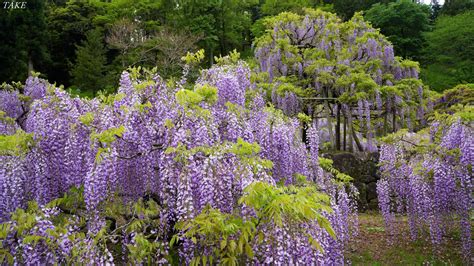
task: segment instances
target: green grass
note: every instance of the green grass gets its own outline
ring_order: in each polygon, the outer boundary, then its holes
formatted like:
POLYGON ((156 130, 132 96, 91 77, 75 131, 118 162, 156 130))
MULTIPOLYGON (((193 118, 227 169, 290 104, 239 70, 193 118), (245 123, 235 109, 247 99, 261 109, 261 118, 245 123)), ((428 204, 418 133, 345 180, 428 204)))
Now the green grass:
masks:
POLYGON ((350 261, 353 265, 467 265, 462 261, 461 252, 461 243, 457 230, 452 230, 448 236, 445 236, 445 243, 437 250, 433 250, 428 234, 415 241, 411 241, 406 217, 399 217, 396 227, 397 234, 390 244, 384 225, 383 219, 379 213, 365 213, 359 215, 359 236, 354 238, 349 244, 346 253, 346 260, 350 261))

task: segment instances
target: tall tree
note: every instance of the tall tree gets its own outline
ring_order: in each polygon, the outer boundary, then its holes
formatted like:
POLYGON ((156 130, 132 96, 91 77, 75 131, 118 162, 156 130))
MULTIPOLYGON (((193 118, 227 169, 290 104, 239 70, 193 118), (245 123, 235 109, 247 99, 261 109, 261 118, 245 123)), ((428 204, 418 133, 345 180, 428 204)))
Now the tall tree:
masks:
POLYGON ((266 27, 265 22, 268 16, 274 16, 280 13, 285 12, 292 12, 301 14, 304 13, 304 8, 318 8, 322 10, 330 12, 334 12, 333 6, 330 0, 294 0, 296 1, 288 0, 264 0, 259 6, 259 13, 256 17, 253 22, 252 29, 253 37, 257 38, 261 36, 265 33, 266 27))
POLYGON ((442 7, 441 12, 442 14, 451 15, 456 15, 470 10, 474 10, 474 1, 472 0, 445 0, 445 2, 443 6, 442 7))
POLYGON ((335 11, 338 15, 340 17, 344 20, 348 20, 349 19, 353 16, 355 12, 366 10, 370 8, 373 4, 380 3, 386 3, 393 2, 396 0, 332 0, 334 1, 330 1, 333 5, 335 11))
POLYGON ((203 35, 199 45, 205 49, 208 56, 208 63, 212 63, 214 56, 227 54, 234 49, 241 51, 250 48, 251 44, 250 32, 251 18, 252 16, 251 11, 253 6, 259 3, 255 0, 248 1, 228 0, 217 1, 201 0, 180 0, 173 12, 173 21, 169 25, 198 34, 203 35))
POLYGON ((27 8, 23 9, 1 9, 0 24, 1 28, 0 33, 0 63, 0 81, 23 81, 32 70, 42 71, 49 58, 46 45, 48 40, 45 21, 45 10, 44 1, 40 0, 27 1, 27 8))
POLYGON ((321 136, 322 142, 327 141, 332 149, 345 150, 344 139, 348 142, 348 150, 352 151, 354 146, 359 150, 374 150, 373 137, 383 135, 390 131, 394 132, 405 126, 412 129, 423 123, 421 114, 425 111, 427 103, 421 82, 418 78, 419 63, 395 57, 391 43, 357 14, 350 20, 344 23, 334 15, 320 10, 306 9, 303 15, 286 12, 268 19, 266 33, 256 40, 255 54, 260 64, 260 73, 256 78, 262 81, 261 87, 267 89, 273 103, 287 114, 297 116, 301 119, 308 121, 308 116, 321 121, 321 128, 326 127, 321 136), (344 120, 348 131, 340 128, 344 120), (366 143, 360 136, 366 137, 366 143), (298 114, 303 111, 306 115, 298 114))
POLYGON ((438 0, 431 0, 430 6, 431 8, 431 20, 434 21, 435 21, 441 11, 442 6, 440 4, 438 0))
POLYGON ((433 31, 426 34, 428 46, 424 50, 426 68, 422 71, 423 79, 432 87, 436 90, 442 90, 451 87, 460 83, 474 83, 474 26, 474 11, 470 11, 465 13, 454 16, 440 16, 436 23, 433 31))
MULTIPOLYGON (((48 69, 48 76, 50 80, 69 86, 72 84, 71 69, 71 62, 75 61, 76 55, 75 51, 76 45, 85 39, 86 32, 98 27, 110 29, 118 25, 121 25, 123 21, 130 21, 137 25, 136 29, 139 30, 141 35, 145 36, 159 29, 159 27, 165 20, 166 15, 170 12, 172 4, 168 4, 168 11, 161 8, 172 1, 162 1, 146 0, 142 1, 126 0, 117 0, 107 1, 91 0, 89 1, 50 1, 47 10, 47 21, 48 27, 51 37, 49 44, 49 48, 52 53, 52 62, 48 69)), ((116 77, 123 69, 123 65, 127 63, 121 50, 114 46, 114 49, 108 50, 106 55, 109 70, 114 70, 115 74, 110 77, 110 83, 115 83, 116 77)), ((131 52, 127 50, 126 53, 131 52)))
POLYGON ((428 5, 420 4, 407 0, 404 0, 393 3, 383 4, 378 3, 374 5, 368 10, 365 13, 364 17, 371 22, 374 27, 380 28, 381 32, 393 43, 396 53, 406 58, 410 58, 419 59, 419 56, 421 49, 425 43, 423 32, 429 29, 429 23, 430 9, 428 5))
POLYGON ((111 47, 118 50, 120 54, 118 59, 121 61, 121 68, 127 67, 129 64, 133 64, 130 53, 133 51, 145 41, 147 37, 144 31, 140 27, 139 23, 125 18, 116 21, 109 29, 107 36, 106 41, 111 47))
POLYGON ((69 1, 66 3, 49 3, 47 10, 47 29, 50 35, 50 40, 48 46, 51 56, 51 63, 48 67, 47 72, 49 80, 65 85, 67 87, 71 85, 70 67, 71 63, 76 60, 76 45, 86 38, 86 33, 95 27, 93 20, 99 13, 99 9, 93 5, 87 2, 69 1))
POLYGON ((306 7, 315 7, 324 5, 324 1, 320 0, 265 0, 261 7, 262 13, 266 15, 276 15, 282 12, 300 12, 306 7))
POLYGON ((133 0, 111 0, 107 1, 99 0, 90 0, 90 3, 100 10, 102 10, 101 15, 96 18, 97 23, 111 24, 116 21, 124 18, 135 21, 145 22, 148 26, 148 30, 155 29, 166 22, 167 13, 173 10, 173 0, 164 0, 160 1, 152 0, 143 0, 139 1, 133 0))
POLYGON ((86 40, 79 46, 77 46, 76 54, 77 58, 74 66, 71 72, 71 76, 73 77, 73 84, 82 91, 86 91, 94 94, 99 90, 104 88, 106 56, 105 57, 106 50, 103 43, 103 35, 100 29, 96 29, 88 32, 86 35, 86 40))
POLYGON ((158 72, 162 77, 180 76, 185 63, 181 58, 188 52, 194 52, 198 50, 197 43, 201 39, 201 35, 194 34, 184 31, 164 27, 163 29, 155 34, 142 45, 138 52, 139 55, 137 63, 144 63, 151 66, 158 66, 158 72))

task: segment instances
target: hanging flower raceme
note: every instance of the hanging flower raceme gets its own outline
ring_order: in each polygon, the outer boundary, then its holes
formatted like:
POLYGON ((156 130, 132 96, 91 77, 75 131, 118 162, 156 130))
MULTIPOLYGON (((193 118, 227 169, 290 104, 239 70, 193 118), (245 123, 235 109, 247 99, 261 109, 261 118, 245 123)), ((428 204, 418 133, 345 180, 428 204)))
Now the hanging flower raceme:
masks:
MULTIPOLYGON (((28 200, 36 200, 42 205, 52 201, 63 215, 80 221, 78 227, 69 230, 73 233, 88 232, 71 242, 61 242, 65 250, 62 254, 54 254, 45 246, 37 246, 39 257, 31 257, 36 262, 64 263, 73 250, 82 249, 85 264, 122 262, 126 260, 142 263, 148 255, 151 262, 162 263, 170 260, 168 242, 182 223, 194 221, 212 209, 223 215, 238 215, 237 219, 256 222, 249 232, 262 232, 251 241, 248 236, 247 263, 343 263, 344 243, 350 238, 352 221, 356 212, 351 196, 338 181, 318 164, 319 136, 315 127, 310 127, 310 146, 306 147, 301 135, 302 124, 298 119, 289 117, 265 103, 262 91, 250 82, 250 69, 244 62, 238 61, 232 64, 219 64, 203 72, 193 89, 184 89, 184 84, 167 83, 154 73, 135 69, 122 73, 118 92, 107 96, 103 95, 91 100, 77 98, 38 79, 28 80, 25 89, 33 99, 23 103, 14 99, 19 98, 12 90, 5 97, 13 98, 9 104, 1 106, 4 114, 17 116, 22 104, 28 107, 24 123, 19 124, 25 131, 11 132, 7 139, 22 145, 14 153, 3 152, 0 167, 1 219, 6 222, 13 217, 9 214, 17 208, 26 208, 28 200), (270 193, 280 190, 285 197, 274 200, 284 200, 296 194, 304 204, 307 196, 316 201, 309 218, 297 208, 278 217, 262 212, 243 197, 258 183, 270 193), (80 196, 74 200, 82 204, 71 209, 66 200, 56 200, 75 187, 80 188, 80 196), (120 243, 124 252, 112 255, 106 247, 96 243, 120 243), (264 237, 264 250, 255 239, 264 237), (259 215, 266 220, 260 224, 255 221, 259 215), (123 210, 129 206, 134 206, 131 211, 123 210), (145 256, 140 250, 148 250, 145 256)), ((178 240, 173 253, 179 255, 179 263, 189 263, 202 251, 208 257, 215 246, 206 246, 207 240, 200 242, 186 236, 186 230, 178 230, 178 240)), ((50 225, 48 219, 37 226, 56 230, 56 224, 50 225)), ((286 105, 297 105, 295 96, 289 93, 286 105)), ((32 228, 29 232, 43 234, 48 231, 32 228)), ((54 242, 68 234, 53 235, 54 242)))
MULTIPOLYGON (((267 83, 273 83, 271 91, 267 92, 273 104, 287 115, 294 116, 301 112, 313 116, 309 109, 315 106, 319 106, 318 112, 326 122, 325 128, 329 136, 335 136, 344 121, 350 121, 348 133, 354 132, 357 148, 361 151, 374 151, 373 138, 404 127, 412 129, 424 124, 424 111, 428 103, 424 87, 418 78, 419 64, 409 60, 404 60, 394 56, 393 47, 387 39, 363 20, 361 15, 357 14, 349 21, 343 22, 334 15, 320 10, 305 9, 303 15, 286 12, 266 21, 267 31, 255 41, 255 57, 260 62, 258 80, 262 87, 269 87, 267 83), (374 122, 384 119, 385 123, 376 122, 376 131, 372 130, 370 116, 374 122), (345 105, 346 112, 337 111, 341 104, 345 105), (363 117, 367 117, 367 124, 363 123, 363 117), (418 108, 406 108, 408 104, 418 108), (359 124, 353 117, 359 117, 359 124), (419 95, 416 98, 408 95, 419 95)), ((338 133, 344 136, 333 137, 329 140, 332 147, 338 150, 346 149, 336 140, 353 138, 343 133, 338 133)), ((354 143, 349 140, 349 150, 353 150, 354 143)))
POLYGON ((423 132, 415 134, 402 131, 387 138, 388 144, 381 145, 380 158, 382 179, 377 183, 377 190, 380 208, 390 233, 394 234, 393 228, 396 213, 407 213, 411 236, 415 239, 421 236, 426 227, 429 231, 432 242, 436 247, 442 243, 444 235, 449 228, 446 223, 455 224, 460 228, 462 243, 462 248, 466 260, 470 259, 472 246, 470 216, 474 208, 474 192, 472 180, 472 153, 472 140, 474 133, 469 125, 469 121, 464 121, 456 114, 440 116, 431 126, 428 134, 423 132))

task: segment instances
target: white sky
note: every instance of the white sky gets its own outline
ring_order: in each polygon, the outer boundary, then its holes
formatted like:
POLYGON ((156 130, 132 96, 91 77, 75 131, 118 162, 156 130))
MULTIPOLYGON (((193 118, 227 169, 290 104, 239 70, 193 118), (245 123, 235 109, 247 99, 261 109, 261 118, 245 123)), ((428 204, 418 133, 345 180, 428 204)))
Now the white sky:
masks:
MULTIPOLYGON (((422 2, 426 4, 430 4, 431 2, 431 0, 422 0, 422 2)), ((438 3, 442 5, 443 3, 444 5, 444 0, 438 0, 438 3)))

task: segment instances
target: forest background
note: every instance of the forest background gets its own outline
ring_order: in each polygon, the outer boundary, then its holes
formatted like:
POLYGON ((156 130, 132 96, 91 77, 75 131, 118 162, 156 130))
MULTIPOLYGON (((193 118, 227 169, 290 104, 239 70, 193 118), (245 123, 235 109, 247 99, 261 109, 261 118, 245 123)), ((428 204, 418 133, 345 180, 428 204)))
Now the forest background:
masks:
POLYGON ((113 92, 122 70, 129 66, 158 67, 160 75, 167 78, 180 76, 183 63, 180 58, 188 51, 205 50, 206 57, 201 67, 208 67, 214 63, 214 57, 227 54, 235 49, 249 61, 253 61, 252 42, 264 33, 263 20, 284 11, 301 12, 304 7, 318 8, 336 13, 343 20, 349 20, 355 12, 362 11, 365 17, 393 43, 396 55, 421 62, 421 79, 434 90, 441 91, 458 84, 474 82, 474 2, 470 0, 447 0, 442 5, 436 0, 427 5, 421 1, 363 0, 185 0, 107 0, 74 1, 56 0, 51 1, 30 0, 25 9, 14 9, 4 8, 0 10, 0 82, 24 81, 32 70, 42 73, 42 77, 58 84, 62 84, 71 91, 86 96, 94 96, 98 90, 113 92))

